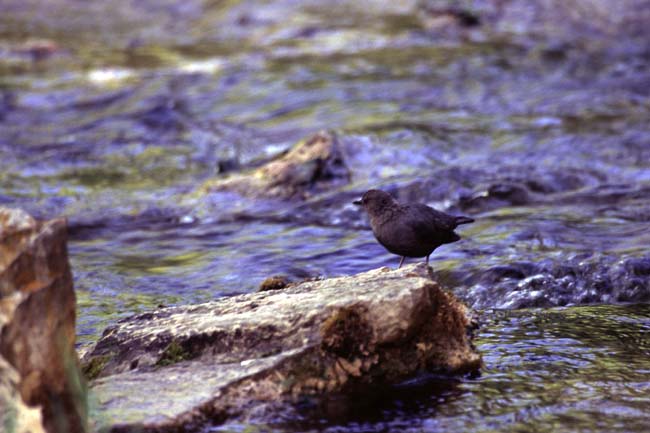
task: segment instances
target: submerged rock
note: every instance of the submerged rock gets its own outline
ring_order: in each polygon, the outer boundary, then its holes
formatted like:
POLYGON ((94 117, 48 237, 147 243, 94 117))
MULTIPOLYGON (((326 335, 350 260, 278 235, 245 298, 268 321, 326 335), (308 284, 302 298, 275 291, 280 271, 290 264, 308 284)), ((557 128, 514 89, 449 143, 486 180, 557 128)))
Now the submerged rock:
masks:
POLYGON ((62 219, 40 222, 21 210, 0 208, 0 373, 0 425, 13 427, 17 431, 74 433, 86 431, 86 412, 85 387, 74 346, 75 340, 75 297, 67 254, 66 222, 62 219))
POLYGON ((234 173, 228 177, 209 180, 200 189, 201 193, 213 191, 232 191, 248 197, 288 198, 306 195, 310 190, 336 186, 347 183, 350 178, 350 173, 345 163, 340 145, 335 135, 322 131, 299 143, 287 153, 252 171, 241 173, 234 173))
POLYGON ((166 431, 191 430, 204 423, 215 423, 257 409, 294 401, 300 397, 361 389, 369 384, 394 383, 423 371, 463 373, 480 369, 481 358, 471 343, 472 322, 467 308, 432 280, 425 265, 417 264, 394 271, 383 268, 352 276, 305 282, 282 289, 238 296, 198 305, 166 308, 125 319, 106 329, 101 339, 85 358, 86 371, 99 378, 92 383, 92 392, 98 404, 97 427, 111 431, 166 431))
POLYGON ((466 301, 472 308, 481 309, 491 308, 508 309, 531 308, 546 308, 571 305, 592 304, 607 304, 623 302, 638 303, 650 303, 650 257, 625 258, 609 255, 593 255, 562 256, 560 260, 547 259, 536 263, 524 261, 495 266, 475 273, 473 279, 466 287, 460 286, 455 289, 455 294, 466 301))

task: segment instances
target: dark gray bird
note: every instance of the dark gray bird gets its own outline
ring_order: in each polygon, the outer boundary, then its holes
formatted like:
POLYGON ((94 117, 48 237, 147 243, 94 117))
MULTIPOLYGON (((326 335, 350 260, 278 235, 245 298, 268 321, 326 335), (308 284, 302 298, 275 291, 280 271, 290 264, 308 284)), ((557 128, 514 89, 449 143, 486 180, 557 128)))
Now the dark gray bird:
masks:
POLYGON ((458 225, 472 223, 474 219, 464 216, 455 216, 438 211, 424 204, 416 203, 400 204, 389 194, 380 190, 371 189, 364 194, 361 200, 353 202, 354 204, 361 205, 369 215, 371 228, 375 237, 389 252, 401 256, 399 267, 403 264, 405 257, 426 257, 426 263, 428 266, 430 254, 440 245, 457 241, 461 238, 453 231, 458 225))

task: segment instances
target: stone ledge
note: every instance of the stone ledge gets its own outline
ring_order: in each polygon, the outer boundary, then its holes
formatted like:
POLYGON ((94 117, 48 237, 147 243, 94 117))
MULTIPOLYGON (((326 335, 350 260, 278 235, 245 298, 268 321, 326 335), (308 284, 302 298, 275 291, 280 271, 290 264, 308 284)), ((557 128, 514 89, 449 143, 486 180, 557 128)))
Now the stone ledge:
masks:
POLYGON ((97 404, 97 429, 105 431, 175 431, 180 428, 190 430, 205 423, 215 423, 243 413, 260 404, 281 401, 291 402, 302 396, 356 390, 372 384, 395 383, 424 371, 434 371, 455 374, 476 371, 481 367, 481 358, 471 343, 472 324, 466 307, 432 280, 423 263, 393 271, 383 268, 352 276, 305 282, 279 290, 237 296, 199 305, 164 308, 125 319, 106 329, 101 339, 85 357, 84 364, 97 378, 92 385, 92 393, 97 404))

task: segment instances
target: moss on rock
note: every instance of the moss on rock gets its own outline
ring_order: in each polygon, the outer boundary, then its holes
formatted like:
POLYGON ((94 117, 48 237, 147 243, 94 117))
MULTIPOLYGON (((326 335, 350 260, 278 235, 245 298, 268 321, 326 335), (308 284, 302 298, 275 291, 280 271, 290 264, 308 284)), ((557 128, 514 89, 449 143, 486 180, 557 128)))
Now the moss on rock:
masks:
POLYGON ((99 377, 107 363, 111 359, 111 355, 104 355, 100 356, 95 356, 89 359, 81 365, 82 372, 85 378, 90 381, 95 379, 99 377))
POLYGON ((168 366, 182 361, 187 360, 192 358, 191 353, 187 350, 177 341, 173 340, 166 348, 161 355, 159 359, 155 365, 159 367, 168 366))

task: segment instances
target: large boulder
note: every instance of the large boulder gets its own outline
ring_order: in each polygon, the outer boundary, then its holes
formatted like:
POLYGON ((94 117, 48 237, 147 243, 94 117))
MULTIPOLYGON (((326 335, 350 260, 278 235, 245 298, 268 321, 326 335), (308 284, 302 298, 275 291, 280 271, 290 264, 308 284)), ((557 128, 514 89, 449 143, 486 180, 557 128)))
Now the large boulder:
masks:
POLYGON ((2 376, 0 383, 0 410, 4 423, 17 431, 39 431, 39 427, 23 427, 38 424, 38 418, 42 417, 42 428, 49 433, 74 433, 86 431, 87 421, 84 380, 79 369, 75 346, 75 296, 67 253, 67 236, 65 220, 59 219, 42 222, 36 221, 24 211, 0 207, 0 369, 2 376), (34 408, 40 408, 39 415, 35 415, 34 408))
POLYGON ((213 423, 279 402, 289 403, 305 396, 357 390, 372 384, 394 383, 423 371, 437 371, 453 374, 477 371, 482 361, 471 342, 472 321, 465 306, 432 280, 424 263, 393 271, 383 268, 352 276, 304 282, 281 289, 238 296, 198 305, 164 308, 125 319, 106 329, 99 341, 83 360, 86 372, 96 378, 91 385, 91 393, 97 404, 96 428, 105 431, 191 431, 206 423, 213 423))

